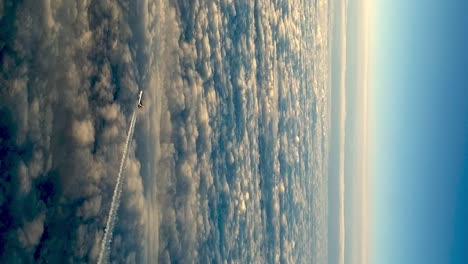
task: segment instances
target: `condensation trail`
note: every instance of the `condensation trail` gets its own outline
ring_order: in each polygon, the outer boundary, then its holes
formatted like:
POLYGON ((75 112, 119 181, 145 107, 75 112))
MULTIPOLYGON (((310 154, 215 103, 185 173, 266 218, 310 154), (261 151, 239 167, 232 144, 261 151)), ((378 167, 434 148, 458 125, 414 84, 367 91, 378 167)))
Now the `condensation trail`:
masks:
POLYGON ((119 170, 117 180, 112 199, 111 205, 104 235, 101 246, 98 262, 99 264, 106 263, 108 259, 109 251, 116 219, 116 215, 120 204, 120 200, 122 189, 122 177, 126 167, 127 151, 129 143, 132 137, 135 123, 136 119, 136 113, 134 112, 132 116, 124 148, 122 156, 119 170))

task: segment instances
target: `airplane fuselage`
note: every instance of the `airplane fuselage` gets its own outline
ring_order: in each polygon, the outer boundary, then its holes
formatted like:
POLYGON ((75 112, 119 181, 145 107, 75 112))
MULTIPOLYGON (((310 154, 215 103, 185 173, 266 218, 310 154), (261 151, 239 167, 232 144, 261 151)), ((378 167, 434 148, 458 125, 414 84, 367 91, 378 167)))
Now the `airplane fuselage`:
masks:
POLYGON ((139 93, 138 101, 138 105, 137 103, 138 108, 143 108, 142 99, 143 90, 142 92, 141 90, 139 93))

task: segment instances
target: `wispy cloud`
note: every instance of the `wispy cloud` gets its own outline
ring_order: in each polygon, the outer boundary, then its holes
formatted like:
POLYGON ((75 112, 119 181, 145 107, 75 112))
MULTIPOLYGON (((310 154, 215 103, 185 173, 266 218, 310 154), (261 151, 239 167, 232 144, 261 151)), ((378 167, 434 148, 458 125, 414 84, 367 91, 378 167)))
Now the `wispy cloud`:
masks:
POLYGON ((338 258, 339 264, 344 264, 345 260, 345 236, 346 232, 345 227, 345 155, 346 133, 345 134, 346 126, 346 95, 347 53, 347 38, 346 34, 347 22, 347 1, 341 3, 339 13, 342 18, 340 28, 341 47, 340 70, 340 105, 339 103, 340 111, 339 140, 339 217, 339 256, 338 258))

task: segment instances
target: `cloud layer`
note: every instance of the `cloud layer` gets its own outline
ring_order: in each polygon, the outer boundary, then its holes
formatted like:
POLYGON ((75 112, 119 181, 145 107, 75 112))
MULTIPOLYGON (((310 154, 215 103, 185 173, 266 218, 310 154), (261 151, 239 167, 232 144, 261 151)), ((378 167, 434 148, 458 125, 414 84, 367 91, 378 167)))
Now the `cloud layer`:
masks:
POLYGON ((155 41, 154 71, 149 80, 152 96, 146 131, 153 140, 149 147, 148 176, 145 183, 147 197, 155 197, 156 201, 148 205, 145 251, 145 264, 157 258, 161 264, 173 261, 188 262, 195 259, 202 263, 215 262, 263 263, 282 262, 294 263, 327 262, 327 173, 328 92, 327 3, 278 2, 258 1, 248 2, 222 1, 220 3, 193 1, 188 4, 165 5, 158 3, 160 13, 155 16, 159 41, 155 41))
POLYGON ((327 169, 329 115, 327 1, 288 1, 188 1, 172 2, 159 0, 119 1, 25 1, 4 6, 2 19, 1 62, 0 91, 1 165, 0 230, 0 261, 96 262, 131 112, 139 89, 144 90, 145 107, 138 115, 134 140, 130 147, 126 175, 110 256, 112 261, 130 263, 208 262, 265 263, 279 262, 298 263, 324 262, 327 258, 327 169))
MULTIPOLYGON (((54 262, 95 262, 111 198, 129 119, 141 77, 137 62, 141 52, 133 45, 138 38, 137 24, 131 22, 130 3, 119 5, 109 1, 8 1, 1 4, 4 8, 1 23, 2 33, 1 43, 0 110, 1 141, 0 174, 2 191, 0 201, 1 226, 0 231, 0 263, 43 261, 54 262)), ((116 229, 117 237, 130 233, 122 244, 115 243, 115 250, 126 257, 137 255, 143 222, 144 195, 140 187, 125 189, 127 202, 123 204, 116 229)), ((140 165, 134 154, 136 145, 132 143, 128 162, 127 182, 133 186, 141 186, 140 165)))

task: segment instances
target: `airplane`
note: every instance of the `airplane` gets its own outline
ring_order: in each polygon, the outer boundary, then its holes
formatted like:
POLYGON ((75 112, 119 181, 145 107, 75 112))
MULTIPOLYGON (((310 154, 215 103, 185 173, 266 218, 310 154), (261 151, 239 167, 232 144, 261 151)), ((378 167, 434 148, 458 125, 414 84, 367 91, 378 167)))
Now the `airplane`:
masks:
POLYGON ((142 99, 142 97, 143 91, 141 91, 139 92, 138 105, 137 103, 138 108, 143 108, 142 99))

